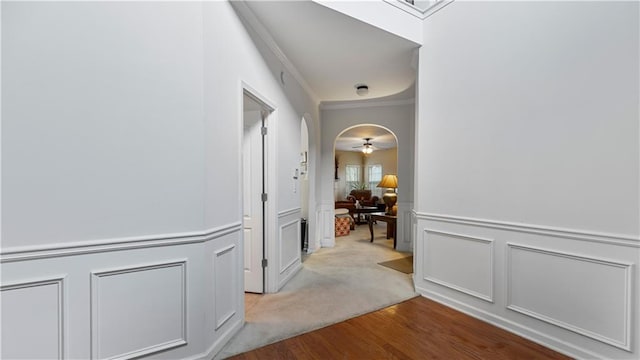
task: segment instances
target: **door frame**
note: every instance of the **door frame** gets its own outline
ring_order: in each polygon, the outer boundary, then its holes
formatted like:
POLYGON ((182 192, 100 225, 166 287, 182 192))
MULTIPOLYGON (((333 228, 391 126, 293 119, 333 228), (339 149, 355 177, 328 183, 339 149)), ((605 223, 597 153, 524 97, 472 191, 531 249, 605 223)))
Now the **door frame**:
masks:
MULTIPOLYGON (((241 118, 238 125, 240 141, 239 142, 240 154, 242 154, 244 123, 243 112, 244 108, 243 97, 246 93, 246 95, 264 106, 269 112, 268 116, 263 120, 264 126, 268 129, 265 137, 263 152, 264 161, 263 165, 264 171, 264 179, 267 200, 264 204, 263 221, 263 254, 268 263, 267 267, 263 269, 263 293, 268 293, 277 292, 277 284, 272 284, 277 281, 277 276, 273 276, 273 268, 277 271, 275 251, 276 228, 277 220, 276 202, 277 198, 276 177, 275 164, 276 166, 276 128, 277 108, 274 103, 264 96, 262 92, 258 91, 244 81, 240 81, 239 103, 241 118)), ((245 190, 243 187, 240 196, 240 215, 243 220, 245 190)), ((239 162, 241 179, 244 179, 244 173, 242 167, 242 161, 239 162)), ((240 279, 244 279, 244 262, 241 267, 240 279)), ((243 233, 242 244, 242 252, 244 255, 244 235, 243 233)))

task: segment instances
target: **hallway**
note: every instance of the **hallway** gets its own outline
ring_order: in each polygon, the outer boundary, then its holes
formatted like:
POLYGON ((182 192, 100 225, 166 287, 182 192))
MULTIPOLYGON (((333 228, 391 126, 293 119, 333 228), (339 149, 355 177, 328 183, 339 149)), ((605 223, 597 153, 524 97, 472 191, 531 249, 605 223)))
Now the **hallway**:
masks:
POLYGON ((411 274, 406 274, 378 265, 378 263, 403 257, 410 254, 393 251, 393 239, 385 239, 385 223, 376 224, 374 243, 370 242, 369 231, 367 225, 359 225, 349 236, 337 237, 335 248, 323 248, 307 257, 300 272, 276 294, 257 295, 247 294, 246 323, 242 329, 215 358, 220 359, 335 323, 409 299, 417 295, 413 289, 411 274))

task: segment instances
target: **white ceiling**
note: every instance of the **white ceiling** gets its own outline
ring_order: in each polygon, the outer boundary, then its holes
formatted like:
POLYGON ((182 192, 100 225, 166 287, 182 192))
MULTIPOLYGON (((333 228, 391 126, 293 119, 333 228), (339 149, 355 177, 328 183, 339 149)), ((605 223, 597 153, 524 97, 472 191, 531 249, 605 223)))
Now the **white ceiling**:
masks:
POLYGON ((419 46, 412 42, 310 1, 246 1, 247 5, 261 23, 267 29, 282 51, 293 64, 311 88, 320 101, 344 101, 376 98, 396 94, 412 86, 415 80, 415 71, 411 66, 413 50, 419 46), (367 84, 370 90, 367 96, 357 96, 354 86, 359 83, 367 84))
POLYGON ((394 135, 387 130, 383 128, 375 126, 360 126, 350 129, 341 134, 336 140, 335 147, 336 150, 349 151, 362 151, 362 146, 365 142, 364 138, 372 138, 369 142, 373 144, 373 151, 393 148, 397 148, 397 141, 394 135), (359 146, 356 148, 353 146, 359 146))

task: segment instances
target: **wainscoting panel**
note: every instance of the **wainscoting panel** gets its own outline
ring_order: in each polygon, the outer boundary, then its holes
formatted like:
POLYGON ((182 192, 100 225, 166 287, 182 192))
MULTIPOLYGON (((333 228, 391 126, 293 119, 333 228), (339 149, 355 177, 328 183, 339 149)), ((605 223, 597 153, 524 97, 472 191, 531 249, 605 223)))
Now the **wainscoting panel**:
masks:
POLYGON ((322 220, 321 224, 323 224, 322 229, 321 247, 331 247, 335 246, 335 209, 333 208, 333 204, 329 205, 322 205, 321 214, 322 220))
POLYGON ((187 344, 186 331, 187 326, 186 307, 186 260, 156 264, 142 265, 104 271, 93 271, 91 279, 91 332, 92 359, 133 358, 187 344))
POLYGON ((398 237, 397 242, 397 250, 402 251, 413 252, 413 226, 412 228, 413 220, 413 202, 399 202, 397 205, 398 215, 396 232, 398 237))
POLYGON ((64 304, 65 300, 64 293, 63 278, 57 278, 4 285, 0 289, 1 299, 2 326, 1 339, 2 347, 1 359, 65 359, 64 338, 65 318, 64 304))
POLYGON ((301 257, 300 238, 301 234, 300 225, 300 220, 296 219, 280 226, 279 235, 280 246, 279 267, 279 273, 282 274, 298 262, 300 262, 301 257))
POLYGON ((453 289, 489 302, 493 302, 493 240, 489 240, 465 235, 428 229, 425 228, 423 254, 423 274, 425 280, 453 289))
POLYGON ((630 350, 631 298, 631 265, 607 260, 512 244, 508 244, 507 308, 623 349, 630 350))
POLYGON ((279 212, 276 239, 275 255, 269 259, 269 265, 270 270, 268 274, 271 278, 276 280, 275 287, 270 289, 271 292, 278 292, 301 268, 301 226, 300 222, 301 218, 301 208, 295 208, 290 210, 279 212))
POLYGON ((1 359, 113 359, 145 358, 166 359, 211 359, 242 326, 244 314, 241 310, 243 302, 242 259, 242 223, 236 222, 210 229, 176 234, 157 234, 125 239, 109 239, 81 242, 72 246, 15 249, 4 254, 1 272, 0 296, 2 328, 0 354, 1 359))
POLYGON ((638 275, 640 260, 640 239, 635 235, 623 235, 534 224, 506 222, 492 219, 483 219, 427 213, 415 211, 417 235, 415 243, 415 282, 416 292, 575 358, 598 359, 637 359, 640 352, 640 305, 638 275))
POLYGON ((214 286, 214 292, 215 296, 214 303, 214 307, 215 329, 217 330, 230 320, 238 312, 237 289, 239 279, 235 270, 237 267, 237 248, 235 244, 231 244, 214 251, 213 262, 214 286))
POLYGON ((244 270, 249 272, 253 270, 252 268, 254 252, 252 239, 252 229, 246 229, 246 227, 243 231, 244 236, 243 241, 245 249, 244 254, 244 270))

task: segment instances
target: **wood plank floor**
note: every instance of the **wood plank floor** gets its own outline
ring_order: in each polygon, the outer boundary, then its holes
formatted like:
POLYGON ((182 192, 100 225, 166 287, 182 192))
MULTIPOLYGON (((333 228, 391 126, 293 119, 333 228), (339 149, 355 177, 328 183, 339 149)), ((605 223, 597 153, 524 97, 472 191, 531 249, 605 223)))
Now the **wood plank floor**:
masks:
POLYGON ((231 358, 236 360, 251 359, 496 359, 570 359, 563 355, 489 324, 425 298, 418 297, 399 304, 292 338, 287 339, 231 358))

